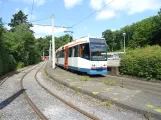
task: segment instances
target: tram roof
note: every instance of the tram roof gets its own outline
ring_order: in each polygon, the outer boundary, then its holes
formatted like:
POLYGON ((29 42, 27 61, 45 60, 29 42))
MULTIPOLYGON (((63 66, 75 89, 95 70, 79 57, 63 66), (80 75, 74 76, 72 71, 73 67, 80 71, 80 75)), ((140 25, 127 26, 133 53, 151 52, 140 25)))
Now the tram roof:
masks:
POLYGON ((67 47, 68 45, 69 48, 73 46, 85 43, 89 43, 91 39, 95 40, 99 39, 97 40, 106 40, 104 38, 90 37, 84 37, 77 39, 63 46, 62 46, 57 50, 55 51, 59 51, 63 49, 63 47, 67 47))

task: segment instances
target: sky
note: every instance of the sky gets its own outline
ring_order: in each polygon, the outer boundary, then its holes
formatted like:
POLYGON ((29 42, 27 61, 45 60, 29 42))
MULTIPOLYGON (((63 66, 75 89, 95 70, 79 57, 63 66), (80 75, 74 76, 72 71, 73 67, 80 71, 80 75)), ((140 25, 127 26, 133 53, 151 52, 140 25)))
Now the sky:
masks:
MULTIPOLYGON (((21 10, 26 14, 28 14, 28 20, 35 26, 31 29, 35 32, 35 38, 42 37, 52 34, 52 30, 51 26, 40 26, 35 24, 47 25, 51 25, 52 21, 51 17, 54 13, 54 22, 55 26, 61 26, 68 27, 72 26, 81 20, 97 10, 108 4, 105 8, 89 17, 85 20, 72 28, 68 29, 59 27, 55 27, 55 35, 58 36, 66 34, 64 31, 73 31, 74 38, 77 38, 85 36, 101 37, 103 31, 107 30, 105 29, 118 30, 125 26, 141 20, 145 18, 150 17, 156 15, 161 7, 161 0, 4 0, 0 0, 0 17, 2 17, 4 23, 9 23, 12 17, 12 15, 16 13, 21 10), (37 21, 35 20, 45 19, 43 18, 48 18, 48 19, 37 21), (33 13, 32 10, 32 4, 33 6, 33 13), (109 2, 114 1, 111 3, 109 2), (33 2, 34 1, 34 5, 33 2)), ((5 27, 9 29, 9 26, 5 25, 5 27)))

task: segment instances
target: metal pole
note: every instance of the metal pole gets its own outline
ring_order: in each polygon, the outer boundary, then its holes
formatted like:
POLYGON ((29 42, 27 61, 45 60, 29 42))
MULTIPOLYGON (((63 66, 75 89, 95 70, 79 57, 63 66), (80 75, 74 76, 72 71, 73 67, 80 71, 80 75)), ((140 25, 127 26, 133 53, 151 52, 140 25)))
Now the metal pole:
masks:
POLYGON ((51 41, 50 39, 50 43, 49 52, 49 60, 51 63, 51 41))
MULTIPOLYGON (((50 46, 49 46, 49 62, 50 62, 50 46)), ((50 44, 49 44, 50 45, 50 44)))
POLYGON ((124 36, 124 54, 125 52, 125 34, 124 36))
POLYGON ((55 44, 54 31, 54 15, 52 13, 52 68, 55 69, 55 44))
POLYGON ((125 39, 126 33, 123 33, 124 39, 124 54, 125 52, 125 39))

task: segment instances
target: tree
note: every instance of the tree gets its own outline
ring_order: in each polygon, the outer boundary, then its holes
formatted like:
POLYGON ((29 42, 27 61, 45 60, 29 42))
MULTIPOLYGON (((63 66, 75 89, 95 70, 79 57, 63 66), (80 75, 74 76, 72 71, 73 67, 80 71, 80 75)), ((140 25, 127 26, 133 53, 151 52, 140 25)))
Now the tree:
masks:
MULTIPOLYGON (((48 52, 49 48, 50 40, 52 40, 52 36, 50 35, 48 36, 47 36, 43 38, 41 37, 35 40, 35 46, 36 50, 41 57, 44 51, 44 55, 47 56, 49 55, 49 50, 48 52)), ((63 35, 65 36, 55 37, 55 48, 56 50, 60 47, 70 42, 71 37, 68 35, 63 35)))
POLYGON ((2 45, 2 34, 4 30, 2 23, 2 18, 0 18, 0 45, 2 45))
POLYGON ((151 45, 161 45, 161 8, 160 11, 159 10, 158 15, 154 16, 153 23, 153 25, 155 29, 153 30, 151 40, 152 38, 151 45))
POLYGON ((48 54, 49 52, 48 53, 49 47, 49 43, 50 45, 49 41, 52 39, 47 39, 46 37, 44 38, 39 38, 35 40, 35 46, 36 50, 41 57, 43 53, 43 51, 45 56, 50 55, 48 54))
POLYGON ((102 36, 106 39, 107 47, 108 52, 109 51, 113 51, 115 46, 115 38, 114 33, 110 30, 109 29, 105 31, 102 33, 102 36))
POLYGON ((13 29, 17 26, 23 23, 25 23, 29 25, 30 28, 31 26, 31 24, 29 24, 27 19, 28 17, 28 15, 26 15, 20 10, 18 13, 14 14, 12 19, 11 20, 11 21, 8 25, 13 29))
POLYGON ((70 42, 71 40, 71 35, 70 37, 67 33, 66 35, 58 37, 55 38, 55 49, 57 49, 62 46, 70 42))
POLYGON ((15 28, 14 32, 12 31, 7 32, 5 35, 5 45, 9 53, 13 55, 17 62, 22 62, 26 65, 33 64, 33 61, 30 61, 32 57, 36 57, 32 54, 30 53, 35 53, 35 49, 34 45, 35 47, 34 38, 35 40, 33 33, 30 29, 29 30, 28 24, 21 24, 19 25, 15 28))
POLYGON ((161 8, 157 15, 150 17, 138 22, 134 23, 131 25, 126 26, 117 31, 112 31, 108 29, 102 33, 102 36, 106 39, 107 43, 107 46, 109 51, 118 50, 122 49, 123 41, 123 35, 122 35, 125 31, 126 35, 126 47, 130 48, 143 47, 147 46, 148 45, 161 45, 161 8), (114 38, 114 42, 113 40, 114 38))
POLYGON ((12 55, 9 55, 6 50, 5 48, 4 41, 4 35, 2 35, 6 32, 2 24, 2 19, 0 19, 0 77, 3 73, 4 74, 14 69, 15 69, 16 65, 16 62, 12 55))

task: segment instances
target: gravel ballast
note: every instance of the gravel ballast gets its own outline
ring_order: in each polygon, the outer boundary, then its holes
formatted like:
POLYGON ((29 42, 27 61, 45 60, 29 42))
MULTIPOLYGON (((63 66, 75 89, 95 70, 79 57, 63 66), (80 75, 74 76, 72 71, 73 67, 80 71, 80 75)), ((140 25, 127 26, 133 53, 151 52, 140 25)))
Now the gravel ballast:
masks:
POLYGON ((39 117, 37 115, 28 104, 26 100, 25 100, 23 95, 22 92, 20 85, 20 81, 24 74, 28 71, 35 67, 35 66, 31 67, 28 67, 26 68, 22 71, 9 77, 0 87, 0 119, 3 120, 39 120, 39 117))
POLYGON ((80 107, 82 109, 92 114, 93 114, 98 117, 102 120, 145 120, 147 119, 143 116, 145 115, 139 114, 137 113, 132 111, 123 109, 118 107, 114 105, 106 105, 110 103, 108 102, 102 102, 84 94, 80 93, 79 91, 75 91, 62 85, 57 82, 53 80, 48 77, 41 76, 45 80, 41 81, 41 83, 48 87, 48 88, 61 97, 69 101, 75 105, 80 107))
MULTIPOLYGON (((34 70, 24 78, 24 82, 23 83, 24 87, 26 90, 26 92, 35 105, 39 108, 41 112, 43 112, 46 117, 50 120, 86 120, 90 119, 80 113, 71 108, 54 97, 48 93, 42 88, 40 86, 37 82, 34 77, 38 69, 36 69, 34 70)), ((41 78, 41 74, 38 74, 38 78, 41 78)))

